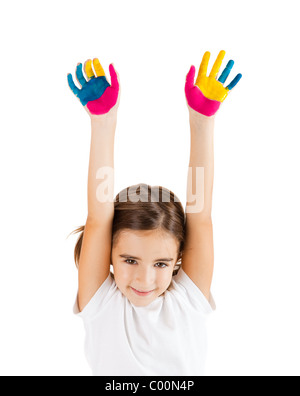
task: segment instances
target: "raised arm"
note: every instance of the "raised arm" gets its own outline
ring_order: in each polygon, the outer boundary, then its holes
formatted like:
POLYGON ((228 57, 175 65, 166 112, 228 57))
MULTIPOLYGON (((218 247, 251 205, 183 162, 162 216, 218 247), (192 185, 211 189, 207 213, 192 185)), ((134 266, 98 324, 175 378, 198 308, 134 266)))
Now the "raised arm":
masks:
POLYGON ((82 88, 77 88, 74 83, 71 74, 68 75, 68 82, 71 89, 89 114, 91 121, 91 138, 88 177, 88 210, 81 248, 78 271, 79 275, 78 301, 79 309, 82 310, 107 277, 110 269, 112 225, 114 213, 114 140, 117 121, 117 111, 119 103, 119 86, 118 77, 114 67, 110 64, 111 85, 107 82, 104 71, 98 59, 93 59, 94 71, 91 60, 86 61, 84 67, 86 78, 82 72, 82 64, 78 64, 75 72, 78 82, 82 88))
POLYGON ((102 222, 104 218, 112 219, 114 214, 114 205, 113 201, 114 193, 114 143, 117 120, 117 114, 114 110, 111 114, 109 113, 105 116, 91 118, 91 138, 89 164, 88 177, 88 219, 90 222, 97 223, 102 222))
POLYGON ((205 296, 209 299, 214 263, 213 228, 211 215, 214 171, 214 131, 215 115, 228 93, 237 83, 241 77, 240 73, 225 89, 223 84, 227 78, 233 65, 233 61, 229 61, 226 67, 217 81, 217 77, 225 52, 221 51, 214 64, 209 77, 207 77, 207 69, 210 55, 209 51, 204 54, 195 85, 194 86, 195 66, 191 67, 186 79, 185 90, 189 113, 190 129, 190 156, 187 185, 186 224, 186 235, 185 246, 182 258, 182 268, 199 288, 205 296))

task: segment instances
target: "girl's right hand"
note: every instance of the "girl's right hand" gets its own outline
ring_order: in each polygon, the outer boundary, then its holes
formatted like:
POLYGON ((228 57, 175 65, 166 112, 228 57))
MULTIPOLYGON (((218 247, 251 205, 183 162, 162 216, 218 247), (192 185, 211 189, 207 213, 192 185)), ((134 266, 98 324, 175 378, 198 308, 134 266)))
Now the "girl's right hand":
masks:
POLYGON ((77 65, 75 74, 78 82, 81 86, 81 90, 76 86, 73 80, 72 73, 67 75, 69 87, 82 104, 86 109, 91 117, 94 115, 100 115, 108 113, 112 108, 117 109, 119 104, 119 99, 120 87, 117 74, 112 64, 110 64, 109 69, 111 80, 111 86, 106 79, 105 73, 98 59, 96 57, 93 61, 94 71, 92 67, 92 62, 89 58, 84 64, 84 68, 87 79, 84 76, 82 70, 82 63, 78 63, 77 65))

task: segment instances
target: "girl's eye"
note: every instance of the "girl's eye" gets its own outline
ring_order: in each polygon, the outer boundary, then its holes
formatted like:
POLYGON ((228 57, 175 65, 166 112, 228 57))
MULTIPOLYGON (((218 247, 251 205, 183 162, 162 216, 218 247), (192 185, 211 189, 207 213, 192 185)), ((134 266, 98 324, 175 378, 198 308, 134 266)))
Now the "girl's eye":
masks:
POLYGON ((163 268, 168 267, 168 264, 164 263, 156 263, 155 266, 159 268, 163 268))
POLYGON ((133 264, 137 262, 136 261, 131 259, 126 259, 125 262, 129 264, 133 264))
MULTIPOLYGON (((168 264, 161 262, 160 263, 156 263, 155 266, 156 267, 160 268, 164 268, 168 267, 168 264)), ((126 263, 131 265, 136 264, 136 261, 132 259, 126 259, 125 262, 126 263)))

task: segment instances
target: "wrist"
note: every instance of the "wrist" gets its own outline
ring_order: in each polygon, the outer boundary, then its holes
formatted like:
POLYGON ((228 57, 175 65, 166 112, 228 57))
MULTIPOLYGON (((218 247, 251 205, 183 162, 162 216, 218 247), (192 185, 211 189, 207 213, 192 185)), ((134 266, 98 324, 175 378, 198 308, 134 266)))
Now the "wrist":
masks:
POLYGON ((190 119, 203 120, 203 121, 206 120, 206 121, 211 120, 215 118, 216 113, 210 116, 207 116, 201 113, 200 113, 192 108, 188 105, 189 115, 190 119))
POLYGON ((117 112, 116 110, 114 111, 109 111, 108 113, 100 115, 92 115, 90 116, 91 120, 91 124, 92 128, 114 128, 116 127, 117 119, 117 112))
POLYGON ((205 128, 206 127, 213 126, 215 121, 215 115, 210 116, 206 116, 196 111, 189 107, 189 117, 190 125, 192 125, 196 127, 201 127, 205 128))

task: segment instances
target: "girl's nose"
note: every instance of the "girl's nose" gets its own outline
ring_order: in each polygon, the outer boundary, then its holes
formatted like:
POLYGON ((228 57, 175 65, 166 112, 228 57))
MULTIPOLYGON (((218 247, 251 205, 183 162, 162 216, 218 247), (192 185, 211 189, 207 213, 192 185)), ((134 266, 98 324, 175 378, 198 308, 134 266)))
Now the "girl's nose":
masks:
POLYGON ((140 286, 146 289, 147 289, 148 286, 153 286, 153 272, 151 268, 138 268, 136 274, 136 280, 140 286))

